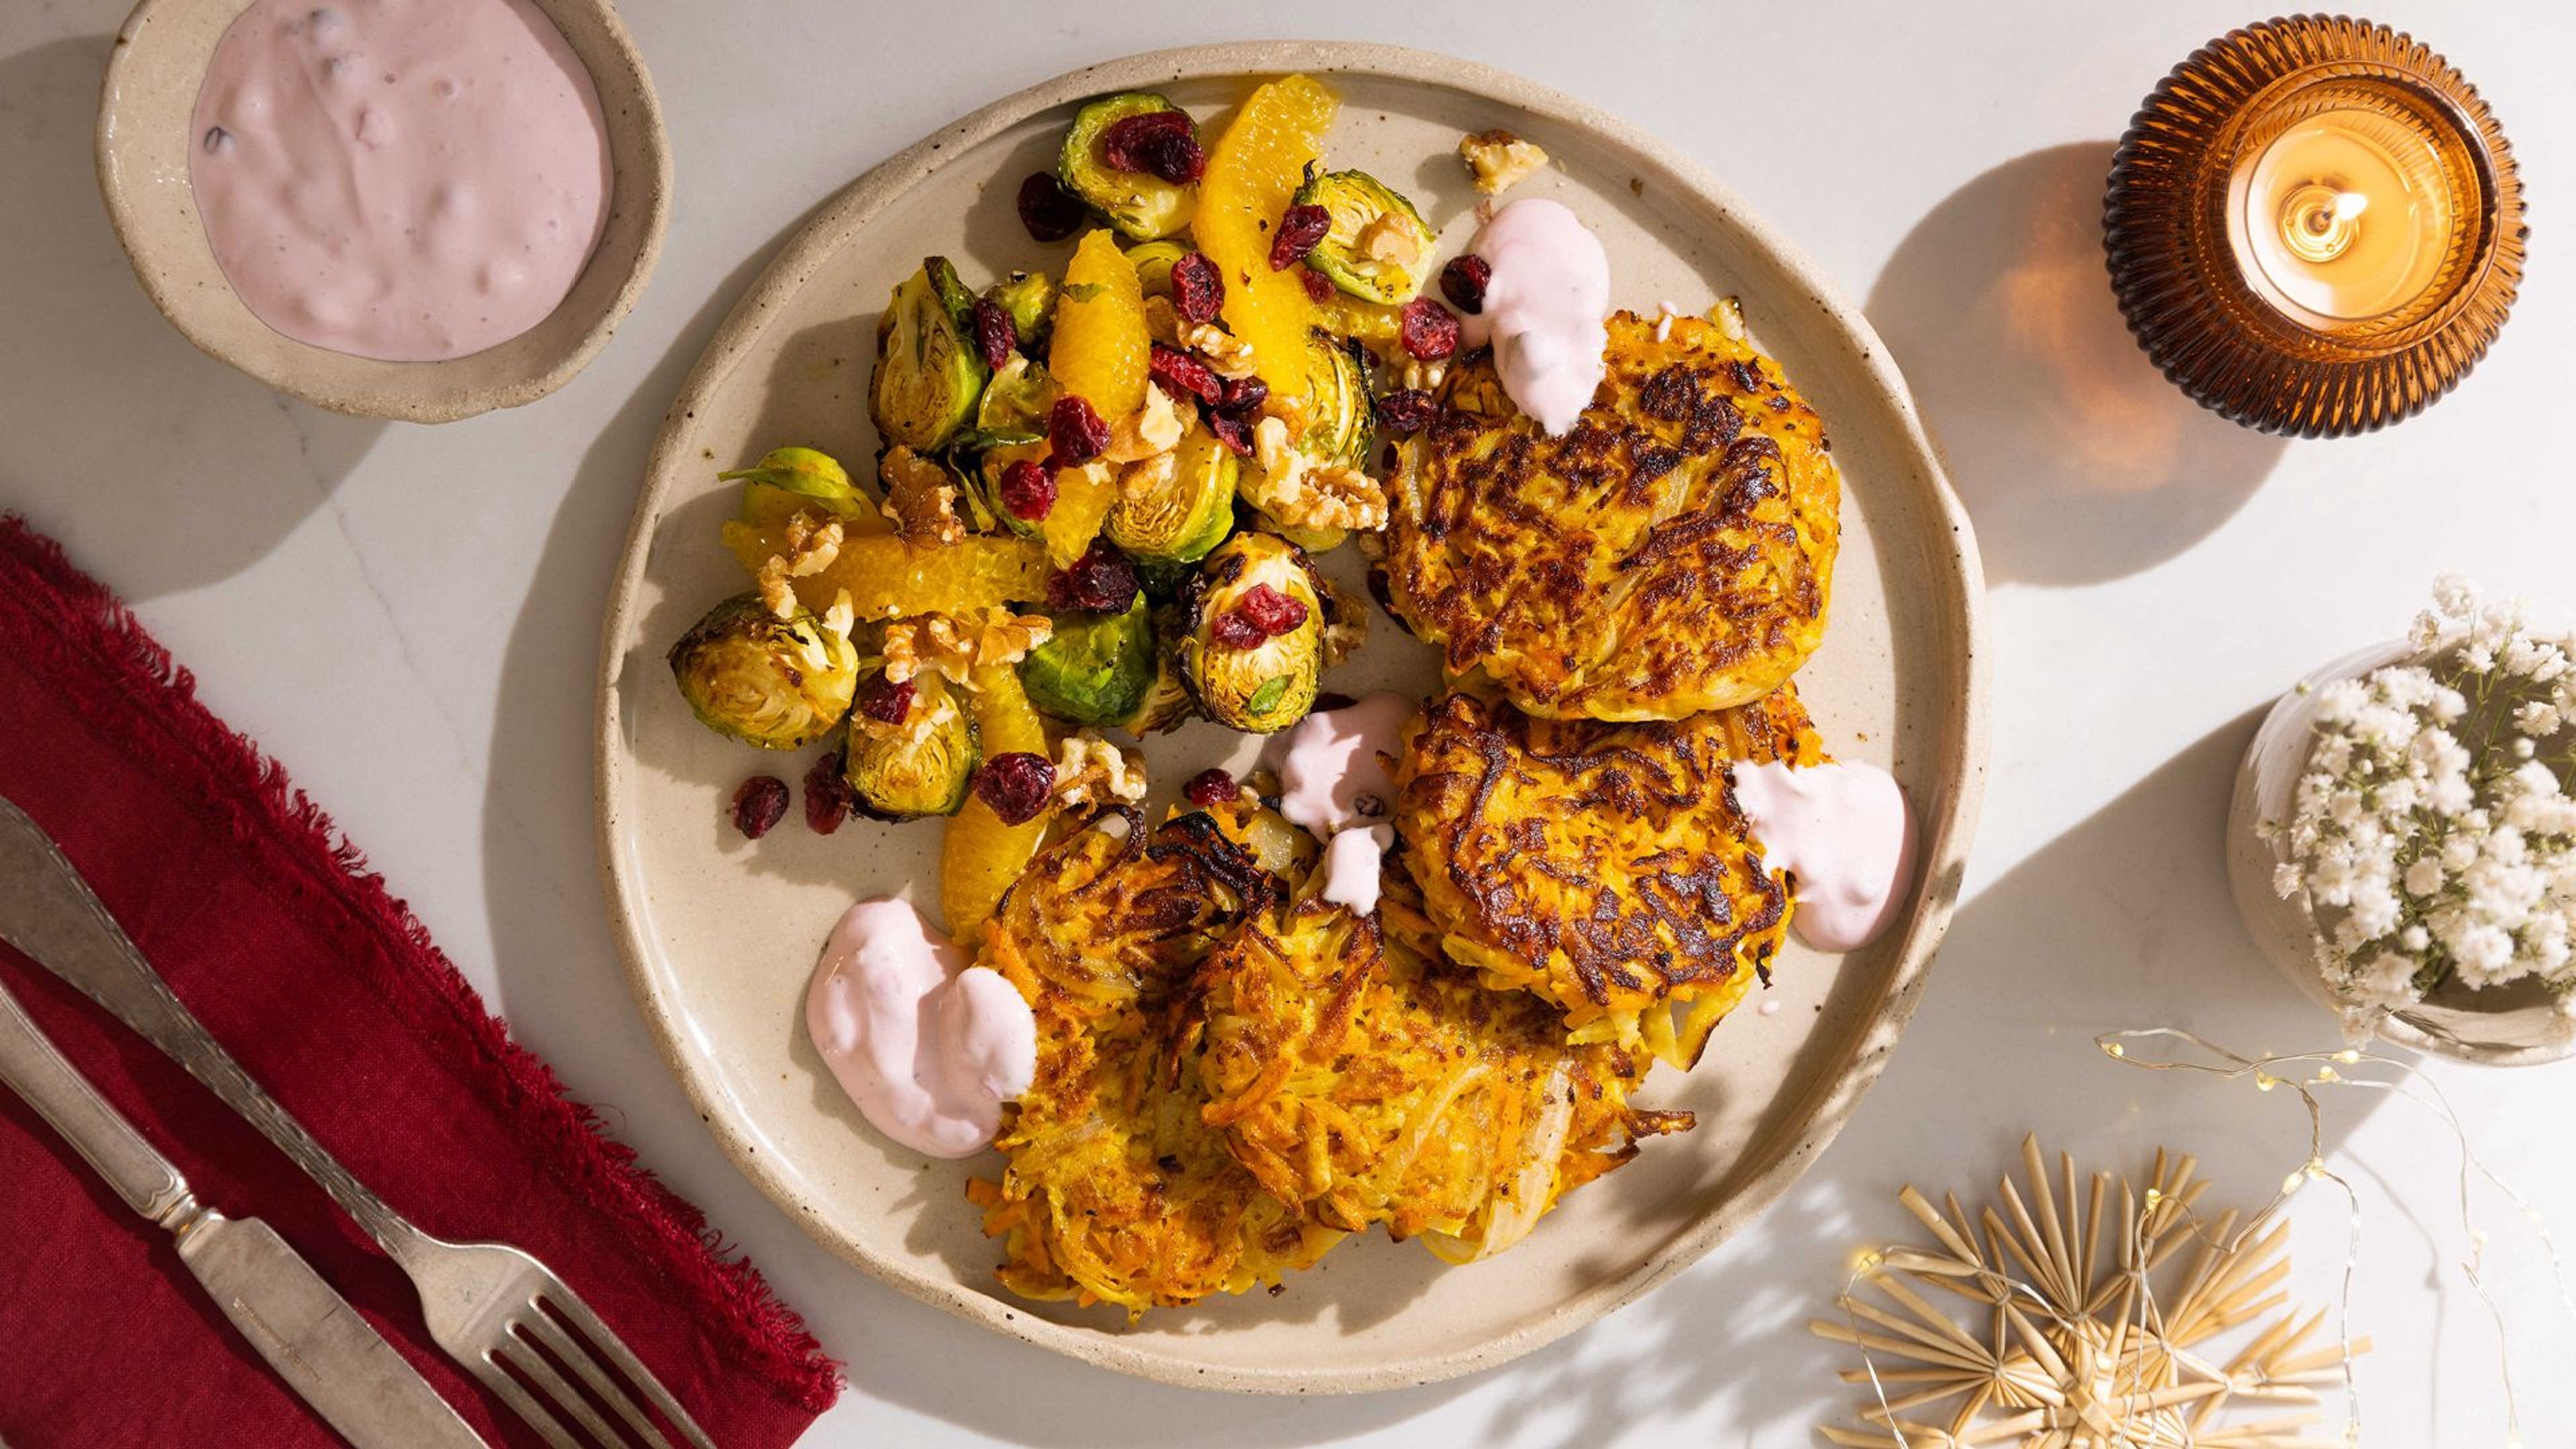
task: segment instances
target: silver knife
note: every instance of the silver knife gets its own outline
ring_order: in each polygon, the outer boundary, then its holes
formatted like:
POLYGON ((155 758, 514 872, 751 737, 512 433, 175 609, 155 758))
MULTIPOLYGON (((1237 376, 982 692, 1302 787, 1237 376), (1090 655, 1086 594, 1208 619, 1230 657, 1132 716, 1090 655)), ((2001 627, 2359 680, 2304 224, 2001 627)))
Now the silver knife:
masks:
POLYGON ((414 1445, 481 1449, 483 1442, 412 1366, 269 1226, 254 1218, 231 1219, 198 1202, 184 1177, 53 1047, 5 987, 0 987, 0 1078, 25 1099, 136 1212, 172 1233, 183 1264, 252 1346, 320 1416, 358 1449, 411 1449, 414 1445))

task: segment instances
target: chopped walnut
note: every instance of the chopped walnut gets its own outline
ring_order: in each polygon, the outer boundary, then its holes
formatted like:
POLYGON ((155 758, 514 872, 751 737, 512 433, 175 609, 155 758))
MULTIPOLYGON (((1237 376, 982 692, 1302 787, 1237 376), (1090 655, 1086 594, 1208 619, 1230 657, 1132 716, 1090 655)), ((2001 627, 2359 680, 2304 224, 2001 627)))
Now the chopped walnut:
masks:
POLYGON ((1393 211, 1380 214, 1363 227, 1354 240, 1359 253, 1374 261, 1389 264, 1409 271, 1422 259, 1421 230, 1393 211))
POLYGON ((1446 378, 1449 368, 1449 359, 1423 360, 1406 356, 1397 374, 1398 385, 1403 389, 1429 391, 1437 390, 1446 378))
POLYGON ((1090 729, 1085 729, 1064 737, 1059 746, 1055 769, 1055 801, 1062 809, 1077 810, 1102 804, 1112 799, 1129 803, 1141 802, 1148 790, 1141 758, 1131 756, 1090 729))
POLYGON ((900 721, 889 723, 870 718, 863 711, 852 710, 848 716, 849 729, 873 739, 883 741, 899 737, 915 746, 927 741, 959 713, 960 707, 953 692, 944 689, 924 692, 900 721))
POLYGON ((896 620, 885 627, 882 645, 885 678, 899 684, 928 669, 948 679, 966 683, 975 669, 1015 664, 1052 636, 1052 622, 1042 615, 1019 616, 996 606, 971 615, 928 613, 896 620))
POLYGON ((846 638, 851 634, 856 622, 854 604, 848 589, 842 588, 837 590, 833 601, 820 618, 823 627, 846 638))
POLYGON ((1730 341, 1747 342, 1748 335, 1740 297, 1730 295, 1723 298, 1708 311, 1708 317, 1730 341))
POLYGON ((843 524, 836 519, 818 521, 814 515, 801 511, 788 517, 784 531, 785 552, 767 558, 756 574, 757 588, 764 605, 778 619, 792 618, 800 606, 791 580, 820 573, 835 561, 844 538, 843 524))
POLYGON ((879 476, 887 498, 880 511, 895 524, 898 534, 913 544, 945 546, 962 540, 968 531, 957 511, 959 492, 952 475, 944 466, 900 444, 889 450, 879 462, 879 476))
POLYGON ((1221 376, 1230 378, 1248 376, 1253 371, 1253 350, 1250 344, 1233 336, 1215 323, 1189 323, 1182 319, 1168 297, 1146 297, 1143 306, 1149 334, 1155 342, 1194 353, 1221 376))
POLYGON ((1308 425, 1311 409, 1306 397, 1292 397, 1273 392, 1265 397, 1258 410, 1262 417, 1281 421, 1290 436, 1302 435, 1308 425))
POLYGON ((1122 471, 1119 478, 1120 498, 1128 503, 1140 503, 1170 483, 1177 476, 1178 452, 1166 451, 1130 463, 1122 471))
POLYGON ((1281 418, 1264 417, 1254 428, 1255 468, 1243 474, 1239 482, 1244 498, 1285 526, 1298 529, 1371 531, 1385 527, 1389 509, 1382 486, 1360 470, 1341 464, 1319 466, 1288 442, 1288 427, 1281 418))
POLYGON ((1540 147, 1523 140, 1508 130, 1495 129, 1462 137, 1457 152, 1472 175, 1477 189, 1488 196, 1502 192, 1548 163, 1549 157, 1540 147))
POLYGON ((1144 405, 1135 416, 1118 420, 1113 426, 1111 441, 1100 456, 1109 463, 1128 463, 1170 452, 1177 447, 1187 429, 1173 400, 1159 385, 1148 383, 1144 405))

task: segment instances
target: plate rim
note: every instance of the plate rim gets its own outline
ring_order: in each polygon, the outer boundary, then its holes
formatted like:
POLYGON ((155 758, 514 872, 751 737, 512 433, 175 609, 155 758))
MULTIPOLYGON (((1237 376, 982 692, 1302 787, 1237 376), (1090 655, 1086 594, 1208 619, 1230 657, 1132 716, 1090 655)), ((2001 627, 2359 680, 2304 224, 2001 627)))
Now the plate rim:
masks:
POLYGON ((1953 914, 1982 802, 1988 749, 1985 584, 1972 525, 1891 354, 1861 312, 1812 261, 1690 156, 1596 106, 1510 71, 1422 49, 1353 40, 1226 41, 1143 52, 1078 67, 1012 93, 939 128, 865 172, 816 208, 742 294, 688 372, 658 431, 612 585, 601 636, 594 783, 601 877, 630 990, 674 1078, 732 1165, 815 1241, 880 1281, 994 1331, 1087 1363, 1170 1385, 1263 1393, 1362 1393, 1429 1384, 1497 1365, 1537 1349, 1617 1310, 1696 1262, 1768 1210, 1824 1151, 1874 1083, 1916 1008, 1953 914), (1899 425, 1888 443, 1923 479, 1925 511, 1949 536, 1926 547, 1957 593, 1963 699, 1955 745, 1932 769, 1950 808, 1927 832, 1920 858, 1925 890, 1876 1007, 1852 1027, 1849 1061, 1839 1078, 1828 1078, 1795 1143, 1723 1204, 1684 1227, 1665 1251, 1476 1345, 1400 1357, 1349 1370, 1217 1365, 1176 1358, 1110 1332, 1050 1320, 959 1281, 916 1271, 829 1236, 771 1159, 754 1151, 683 1048, 683 1025, 651 977, 643 924, 644 883, 626 870, 619 805, 629 766, 618 696, 626 636, 682 434, 780 298, 801 284, 838 235, 863 222, 962 152, 1034 114, 1089 95, 1212 74, 1273 75, 1355 73, 1477 92, 1576 129, 1657 167, 1720 210, 1746 243, 1810 296, 1899 425))

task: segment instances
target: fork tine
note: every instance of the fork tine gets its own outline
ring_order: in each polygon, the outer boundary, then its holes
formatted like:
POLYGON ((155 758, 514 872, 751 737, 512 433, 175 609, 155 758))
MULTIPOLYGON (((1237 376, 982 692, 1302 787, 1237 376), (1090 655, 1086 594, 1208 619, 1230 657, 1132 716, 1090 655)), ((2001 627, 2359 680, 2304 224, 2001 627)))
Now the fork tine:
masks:
POLYGON ((517 1340, 513 1333, 509 1364, 527 1377, 554 1402, 560 1412, 568 1412, 602 1449, 619 1449, 628 1442, 602 1419, 583 1396, 531 1344, 517 1340))
POLYGON ((503 1366, 496 1352, 487 1351, 481 1360, 468 1362, 468 1366, 481 1383, 500 1397, 554 1449, 583 1449, 580 1445, 503 1366))
POLYGON ((604 1369, 597 1364, 592 1355, 539 1304, 516 1324, 590 1385, 598 1400, 605 1403, 632 1427, 640 1444, 665 1447, 671 1441, 604 1369))
POLYGON ((674 1426, 694 1449, 717 1449, 711 1439, 611 1330, 576 1296, 557 1280, 544 1291, 542 1298, 601 1353, 607 1356, 634 1386, 642 1391, 670 1424, 674 1426))

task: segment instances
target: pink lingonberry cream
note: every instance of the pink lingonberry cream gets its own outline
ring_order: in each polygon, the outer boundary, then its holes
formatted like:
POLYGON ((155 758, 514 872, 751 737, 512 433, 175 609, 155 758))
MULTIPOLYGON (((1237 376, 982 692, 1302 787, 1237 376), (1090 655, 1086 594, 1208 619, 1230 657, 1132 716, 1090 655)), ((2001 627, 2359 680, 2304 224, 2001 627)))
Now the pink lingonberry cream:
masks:
POLYGON ((929 926, 910 904, 881 898, 851 906, 831 932, 808 990, 808 1035, 844 1091, 871 1124, 893 1140, 931 1157, 970 1157, 988 1146, 999 1125, 1002 1105, 1027 1089, 1036 1071, 1036 1027, 1032 1010, 1009 981, 990 969, 967 965, 966 953, 929 926))
POLYGON ((1801 940, 1822 951, 1850 951, 1867 944, 1887 930, 1908 897, 1916 851, 1916 828, 1902 789, 1888 772, 1868 764, 1838 762, 1805 766, 1770 763, 1733 766, 1733 793, 1760 847, 1766 869, 1794 876, 1795 902, 1789 925, 1801 940))
POLYGON ((224 277, 258 319, 289 338, 338 352, 387 361, 437 361, 479 353, 544 321, 571 290, 605 228, 611 189, 610 147, 595 84, 554 24, 526 0, 256 0, 221 37, 195 104, 190 185, 224 277))

